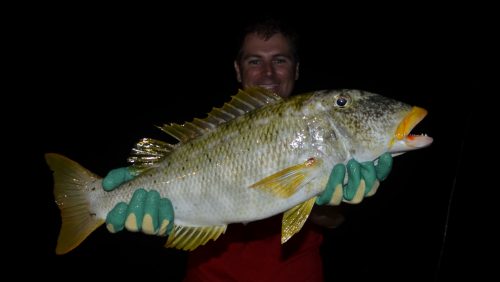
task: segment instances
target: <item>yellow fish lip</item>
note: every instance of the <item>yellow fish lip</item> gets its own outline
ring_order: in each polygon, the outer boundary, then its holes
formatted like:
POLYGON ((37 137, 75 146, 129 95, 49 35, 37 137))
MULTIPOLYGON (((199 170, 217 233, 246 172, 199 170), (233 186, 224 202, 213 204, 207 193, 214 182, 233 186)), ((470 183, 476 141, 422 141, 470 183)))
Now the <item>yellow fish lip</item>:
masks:
POLYGON ((397 140, 401 140, 405 138, 418 123, 424 119, 428 112, 423 108, 415 106, 413 106, 411 110, 403 119, 400 123, 397 128, 394 136, 397 140))

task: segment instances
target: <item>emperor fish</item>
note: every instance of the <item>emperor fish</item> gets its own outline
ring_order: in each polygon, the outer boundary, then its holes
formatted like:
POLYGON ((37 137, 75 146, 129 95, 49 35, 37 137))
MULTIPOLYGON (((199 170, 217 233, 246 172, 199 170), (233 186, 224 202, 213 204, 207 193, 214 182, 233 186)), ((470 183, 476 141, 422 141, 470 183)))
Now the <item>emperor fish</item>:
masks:
MULTIPOLYGON (((161 196, 171 199, 175 213, 174 226, 165 246, 188 250, 192 250, 223 234, 228 224, 251 222, 283 213, 282 230, 282 244, 299 231, 308 217, 317 197, 324 189, 333 166, 353 158, 360 162, 375 160, 386 151, 396 155, 430 145, 433 139, 426 135, 413 135, 409 132, 428 114, 425 109, 369 92, 349 89, 316 91, 284 99, 264 89, 256 88, 239 92, 220 108, 214 108, 205 119, 194 119, 181 125, 177 124, 162 125, 161 129, 180 141, 174 145, 162 141, 144 138, 134 146, 129 161, 140 175, 110 192, 103 191, 102 179, 66 157, 53 153, 45 154, 46 160, 54 175, 54 197, 61 212, 62 224, 56 248, 56 254, 64 254, 78 246, 87 236, 104 223, 107 214, 118 202, 129 202, 135 190, 141 187, 157 190, 161 196)), ((334 204, 341 204, 342 189, 336 189, 334 204)))

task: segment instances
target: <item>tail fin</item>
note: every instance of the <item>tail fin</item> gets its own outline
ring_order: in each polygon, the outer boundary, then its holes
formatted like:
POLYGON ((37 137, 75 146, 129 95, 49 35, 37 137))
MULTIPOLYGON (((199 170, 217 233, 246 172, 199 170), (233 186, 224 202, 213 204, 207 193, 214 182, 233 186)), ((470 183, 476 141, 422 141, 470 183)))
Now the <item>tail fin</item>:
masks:
POLYGON ((56 248, 56 254, 64 254, 70 251, 76 247, 89 235, 102 224, 104 223, 104 219, 97 217, 95 213, 91 211, 89 197, 90 191, 96 189, 95 183, 100 182, 100 178, 84 168, 77 163, 61 155, 52 153, 47 153, 45 158, 50 168, 54 173, 54 192, 55 200, 61 211, 62 224, 56 248))

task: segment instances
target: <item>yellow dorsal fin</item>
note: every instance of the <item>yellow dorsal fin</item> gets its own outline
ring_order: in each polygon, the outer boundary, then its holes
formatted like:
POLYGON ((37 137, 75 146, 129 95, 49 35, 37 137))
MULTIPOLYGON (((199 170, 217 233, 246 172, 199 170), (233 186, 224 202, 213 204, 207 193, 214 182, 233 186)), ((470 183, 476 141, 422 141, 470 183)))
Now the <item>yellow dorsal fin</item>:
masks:
POLYGON ((149 138, 143 138, 138 142, 132 150, 131 156, 128 158, 128 162, 133 165, 134 170, 139 173, 150 168, 154 167, 166 156, 173 150, 174 146, 171 144, 162 141, 149 138))
POLYGON ((233 96, 230 102, 226 103, 220 108, 213 108, 212 110, 205 119, 195 119, 191 122, 187 122, 182 125, 173 123, 164 125, 158 127, 163 131, 170 135, 179 141, 184 143, 205 133, 215 128, 220 125, 245 114, 251 111, 276 102, 281 100, 282 98, 266 89, 259 87, 253 87, 245 90, 239 90, 237 94, 233 96))
POLYGON ((216 240, 219 236, 225 232, 227 225, 215 226, 206 226, 196 227, 180 226, 176 225, 172 233, 170 234, 165 247, 171 248, 175 248, 190 251, 195 249, 199 246, 206 244, 210 240, 216 240))
POLYGON ((313 197, 307 201, 300 204, 296 206, 288 211, 284 213, 282 221, 282 231, 281 242, 282 244, 286 242, 295 234, 300 231, 308 217, 315 203, 316 197, 313 197))
POLYGON ((287 198, 293 195, 299 188, 310 180, 312 176, 312 172, 321 164, 321 160, 316 158, 310 158, 303 163, 284 169, 272 175, 267 177, 249 187, 272 193, 274 195, 283 198, 287 198))

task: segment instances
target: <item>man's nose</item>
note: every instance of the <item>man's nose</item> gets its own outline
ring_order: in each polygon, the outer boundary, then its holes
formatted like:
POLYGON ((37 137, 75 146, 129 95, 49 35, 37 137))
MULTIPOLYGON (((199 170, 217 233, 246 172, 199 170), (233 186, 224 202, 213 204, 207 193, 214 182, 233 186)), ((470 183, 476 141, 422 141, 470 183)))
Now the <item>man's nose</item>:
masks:
POLYGON ((274 65, 270 62, 268 62, 264 64, 264 71, 267 76, 273 76, 275 72, 274 67, 274 65))

